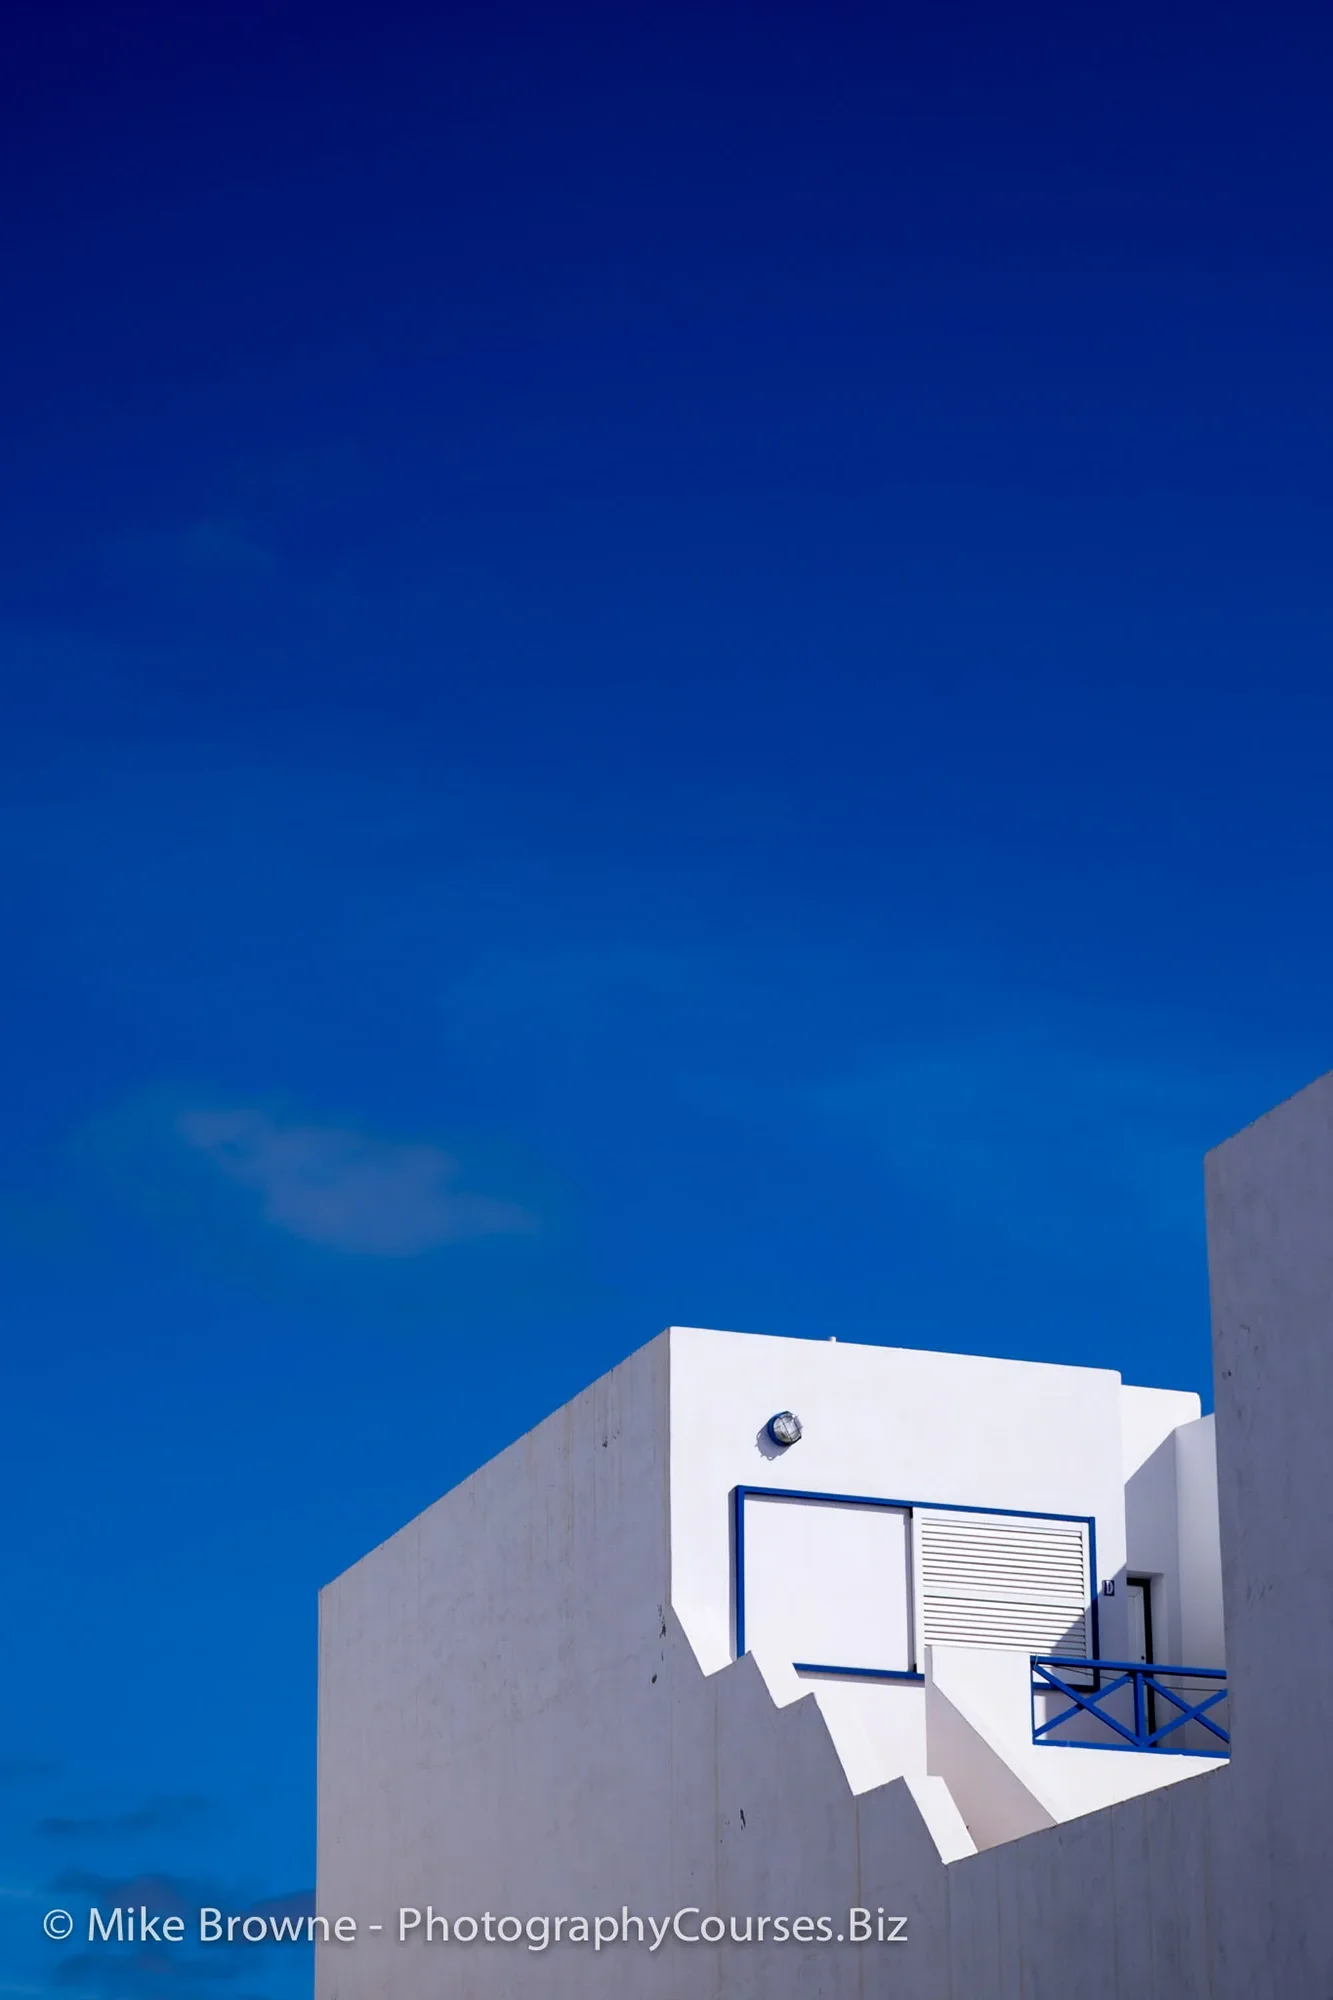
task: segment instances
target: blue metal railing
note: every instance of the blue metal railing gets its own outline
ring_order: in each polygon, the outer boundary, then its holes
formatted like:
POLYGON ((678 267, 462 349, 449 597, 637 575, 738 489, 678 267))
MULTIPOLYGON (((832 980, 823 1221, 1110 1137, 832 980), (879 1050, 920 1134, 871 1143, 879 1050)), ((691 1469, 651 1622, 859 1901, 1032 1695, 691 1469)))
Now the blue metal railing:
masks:
POLYGON ((1033 1742, 1077 1747, 1218 1756, 1229 1753, 1230 1733, 1208 1714, 1228 1696, 1226 1670, 1050 1656, 1031 1656, 1033 1742), (1081 1714, 1089 1716, 1113 1734, 1093 1740, 1053 1734, 1081 1714), (1164 1740, 1193 1722, 1218 1740, 1218 1749, 1164 1740), (1186 1690, 1168 1685, 1164 1676, 1189 1682, 1221 1683, 1202 1700, 1191 1700, 1186 1690), (1037 1718, 1038 1695, 1066 1697, 1069 1705, 1039 1724, 1037 1718), (1091 1676, 1091 1685, 1071 1685, 1065 1675, 1091 1676), (1116 1703, 1119 1715, 1105 1705, 1128 1689, 1133 1692, 1116 1703), (1170 1704, 1170 1721, 1157 1722, 1165 1704, 1170 1704))

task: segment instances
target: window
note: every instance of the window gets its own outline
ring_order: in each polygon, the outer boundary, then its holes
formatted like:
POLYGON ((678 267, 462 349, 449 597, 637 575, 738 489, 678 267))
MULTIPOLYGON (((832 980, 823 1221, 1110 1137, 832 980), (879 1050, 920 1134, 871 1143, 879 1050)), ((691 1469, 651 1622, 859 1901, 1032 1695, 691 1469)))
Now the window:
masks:
POLYGON ((910 1599, 910 1512, 904 1508, 802 1497, 784 1498, 750 1493, 743 1495, 737 1525, 743 1540, 744 1646, 800 1665, 832 1667, 869 1674, 911 1674, 915 1666, 910 1599))

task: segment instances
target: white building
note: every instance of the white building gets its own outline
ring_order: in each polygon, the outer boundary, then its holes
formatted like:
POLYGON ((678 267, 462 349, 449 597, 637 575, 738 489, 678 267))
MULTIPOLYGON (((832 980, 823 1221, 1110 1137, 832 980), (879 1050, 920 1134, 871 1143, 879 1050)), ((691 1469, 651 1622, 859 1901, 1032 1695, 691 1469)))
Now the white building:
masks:
POLYGON ((1269 1994, 1330 2000, 1333 1975, 1329 1920, 1311 1908, 1279 1939, 1282 1895, 1309 1873, 1283 1856, 1302 1820, 1296 1779, 1282 1791, 1257 1760, 1315 1674, 1292 1649, 1333 1661, 1327 1577, 1333 1530, 1317 1412, 1332 1415, 1333 1183, 1333 1078, 1326 1078, 1210 1158, 1210 1214, 1223 1474, 1221 1539, 1214 1426, 1192 1394, 1127 1386, 1111 1371, 679 1328, 666 1331, 365 1558, 323 1594, 321 1648, 319 1909, 359 1916, 359 1943, 319 1949, 322 2000, 435 1994, 852 1996, 881 1991, 962 2000, 1269 1994), (1295 1526, 1285 1516, 1305 1487, 1318 1496, 1295 1526), (1233 1660, 1228 1677, 1222 1615, 1224 1570, 1233 1660), (689 1912, 652 1947, 656 1923, 689 1912))

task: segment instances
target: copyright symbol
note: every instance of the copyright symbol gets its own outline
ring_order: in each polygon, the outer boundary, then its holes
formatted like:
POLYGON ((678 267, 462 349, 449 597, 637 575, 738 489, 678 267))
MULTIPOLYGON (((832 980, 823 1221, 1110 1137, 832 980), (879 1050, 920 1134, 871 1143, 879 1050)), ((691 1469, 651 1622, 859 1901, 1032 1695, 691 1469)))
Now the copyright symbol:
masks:
POLYGON ((43 1920, 43 1928, 48 1937, 57 1940, 63 1940, 71 1935, 73 1928, 73 1919, 70 1913, 62 1909, 54 1909, 47 1912, 43 1920))

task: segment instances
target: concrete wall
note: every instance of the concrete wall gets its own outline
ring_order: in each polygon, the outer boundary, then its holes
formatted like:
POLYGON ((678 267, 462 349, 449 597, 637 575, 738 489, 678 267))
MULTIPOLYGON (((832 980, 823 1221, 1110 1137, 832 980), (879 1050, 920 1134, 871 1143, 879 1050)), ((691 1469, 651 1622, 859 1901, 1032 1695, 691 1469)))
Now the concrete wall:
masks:
MULTIPOLYGON (((1326 1441, 1333 1427, 1333 1077, 1326 1078, 1217 1151, 1207 1164, 1222 1552, 1236 1747, 1230 1766, 975 1854, 944 1841, 950 1811, 940 1778, 899 1779, 855 1796, 818 1703, 752 1657, 726 1666, 720 1656, 716 1495, 684 1526, 684 1566, 668 1579, 665 1345, 656 1342, 335 1584, 326 1595, 322 1638, 320 1907, 390 1922, 400 1902, 454 1911, 669 1913, 685 1904, 740 1917, 883 1907, 908 1919, 906 1945, 617 1945, 605 1951, 377 1942, 318 1950, 320 2000, 433 1995, 763 1996, 769 2000, 893 1993, 917 2000, 1331 2000, 1333 1993, 1333 1903, 1324 1885, 1332 1825, 1322 1746, 1333 1740, 1330 1596, 1333 1508, 1326 1441)), ((1175 1454, 1177 1537, 1187 1543, 1207 1445, 1200 1429, 1175 1454)), ((763 1400, 799 1408, 818 1440, 823 1418, 800 1382, 785 1381, 763 1400)), ((837 1470, 801 1483, 847 1489, 837 1470)), ((695 1446, 711 1424, 701 1392, 695 1446)))
MULTIPOLYGON (((430 1902, 464 1907, 511 1884, 532 1909, 577 1905, 600 1890, 606 1852, 572 1837, 580 1823, 605 1824, 608 1800, 632 1798, 645 1817, 663 1782, 662 1735, 669 1737, 665 1685, 658 1695, 667 1629, 666 1348, 659 1340, 638 1353, 501 1455, 327 1588, 320 1604, 319 1907, 353 1912, 430 1902)), ((367 1953, 335 1952, 319 1959, 319 1990, 339 1993, 416 1992, 401 1953, 373 1969, 367 1953)), ((627 1873, 627 1888, 646 1889, 661 1857, 647 1842, 627 1873)))

